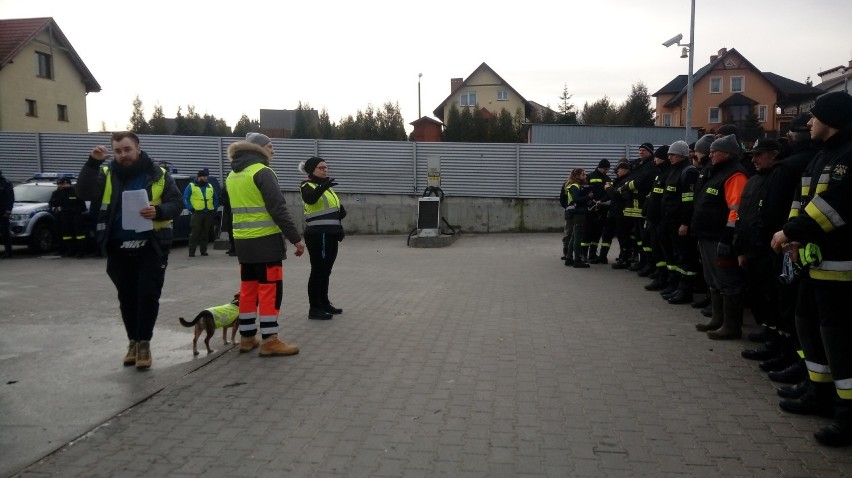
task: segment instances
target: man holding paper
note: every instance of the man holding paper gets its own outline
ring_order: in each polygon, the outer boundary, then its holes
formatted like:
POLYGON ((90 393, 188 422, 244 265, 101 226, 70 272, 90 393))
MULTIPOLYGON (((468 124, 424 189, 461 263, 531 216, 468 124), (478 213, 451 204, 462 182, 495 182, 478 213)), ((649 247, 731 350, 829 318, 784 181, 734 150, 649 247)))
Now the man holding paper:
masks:
POLYGON ((92 202, 92 210, 98 210, 97 233, 98 245, 107 258, 107 273, 117 289, 120 309, 129 342, 128 351, 124 358, 124 366, 134 365, 140 370, 149 368, 152 363, 150 344, 159 308, 159 300, 164 280, 172 238, 172 220, 181 214, 183 207, 182 196, 168 170, 154 163, 140 147, 138 138, 133 132, 117 132, 112 134, 112 156, 106 146, 95 146, 80 172, 76 187, 79 198, 92 202), (105 160, 112 157, 112 161, 104 165, 105 160))

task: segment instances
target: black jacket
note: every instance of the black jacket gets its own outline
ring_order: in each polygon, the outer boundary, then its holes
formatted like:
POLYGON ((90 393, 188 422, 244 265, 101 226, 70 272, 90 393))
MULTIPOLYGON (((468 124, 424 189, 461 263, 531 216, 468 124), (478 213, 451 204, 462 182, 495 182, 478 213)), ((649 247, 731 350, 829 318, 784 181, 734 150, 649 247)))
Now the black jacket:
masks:
POLYGON ((791 202, 801 178, 801 172, 780 160, 776 165, 768 170, 758 171, 756 175, 750 177, 744 188, 737 221, 734 245, 737 253, 749 255, 759 248, 769 248, 773 234, 782 228, 789 214, 791 202))
POLYGON ((648 221, 653 224, 660 224, 662 220, 662 198, 664 190, 664 185, 669 173, 670 163, 666 161, 656 166, 656 173, 649 193, 645 201, 643 209, 643 214, 648 221))
POLYGON ((664 190, 662 201, 662 215, 664 224, 690 225, 693 214, 694 195, 699 172, 687 158, 679 163, 670 166, 668 175, 664 184, 664 190))
POLYGON ((79 198, 73 186, 66 188, 58 189, 52 193, 49 203, 49 207, 50 207, 60 214, 75 215, 79 215, 86 211, 86 202, 79 198))
POLYGON ((0 216, 7 212, 11 212, 14 202, 14 190, 12 184, 4 177, 0 175, 0 216))
POLYGON ((727 237, 726 242, 733 240, 735 224, 730 224, 729 218, 731 207, 727 202, 726 191, 726 184, 729 179, 736 174, 741 174, 745 177, 745 172, 738 159, 731 159, 705 168, 702 172, 703 178, 694 196, 694 208, 692 221, 690 225, 690 230, 697 238, 702 239, 719 240, 727 237))

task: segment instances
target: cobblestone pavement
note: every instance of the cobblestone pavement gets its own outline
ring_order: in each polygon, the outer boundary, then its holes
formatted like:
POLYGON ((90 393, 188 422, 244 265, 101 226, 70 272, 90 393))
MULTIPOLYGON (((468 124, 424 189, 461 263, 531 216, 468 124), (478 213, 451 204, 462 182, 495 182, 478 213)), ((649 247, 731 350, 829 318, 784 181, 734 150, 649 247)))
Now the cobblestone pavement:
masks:
POLYGON ((228 348, 196 359, 190 353, 191 330, 178 325, 177 316, 191 317, 205 307, 226 303, 238 286, 237 261, 216 250, 208 257, 187 258, 185 246, 173 250, 152 350, 155 364, 147 373, 120 366, 125 347, 113 289, 104 275, 104 261, 26 257, 0 262, 0 299, 11 312, 3 320, 0 357, 3 445, 30 442, 27 453, 0 454, 5 470, 25 476, 113 477, 192 476, 253 477, 361 477, 838 476, 852 475, 851 450, 820 447, 811 435, 828 420, 785 414, 778 409, 774 386, 753 362, 739 358, 746 341, 712 342, 693 328, 703 318, 689 306, 671 306, 641 287, 648 282, 632 273, 598 265, 588 269, 565 268, 558 258, 562 246, 558 234, 465 235, 449 248, 407 249, 404 236, 347 236, 332 277, 331 298, 345 312, 330 321, 308 321, 306 291, 308 257, 286 260, 282 339, 300 344, 300 355, 265 359, 228 348), (60 375, 44 385, 33 365, 60 375), (36 425, 41 402, 54 424, 36 425), (30 416, 12 424, 19 408, 28 408, 30 416), (59 285, 41 286, 48 277, 64 277, 59 285))

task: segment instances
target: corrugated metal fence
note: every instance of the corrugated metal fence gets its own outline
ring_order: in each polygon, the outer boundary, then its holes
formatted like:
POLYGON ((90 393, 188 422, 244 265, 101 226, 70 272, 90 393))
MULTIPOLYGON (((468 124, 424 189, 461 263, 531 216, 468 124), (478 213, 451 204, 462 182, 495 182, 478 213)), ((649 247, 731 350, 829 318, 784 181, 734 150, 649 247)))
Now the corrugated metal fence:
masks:
MULTIPOLYGON (((272 139, 276 153, 271 165, 277 172, 282 190, 295 191, 304 175, 297 170, 298 163, 314 155, 324 158, 330 164, 330 175, 340 183, 335 189, 341 192, 360 194, 420 194, 426 187, 428 157, 440 157, 442 188, 447 196, 530 198, 554 198, 572 168, 581 167, 591 171, 604 157, 614 165, 620 157, 635 157, 638 145, 497 144, 493 143, 435 143, 272 139)), ((78 172, 94 145, 109 145, 109 135, 105 133, 76 134, 54 133, 14 133, 0 132, 0 168, 6 178, 13 182, 22 181, 36 172, 78 172)), ((181 173, 192 174, 207 167, 213 176, 224 177, 228 171, 227 147, 240 138, 141 135, 142 148, 154 159, 171 163, 181 173)))

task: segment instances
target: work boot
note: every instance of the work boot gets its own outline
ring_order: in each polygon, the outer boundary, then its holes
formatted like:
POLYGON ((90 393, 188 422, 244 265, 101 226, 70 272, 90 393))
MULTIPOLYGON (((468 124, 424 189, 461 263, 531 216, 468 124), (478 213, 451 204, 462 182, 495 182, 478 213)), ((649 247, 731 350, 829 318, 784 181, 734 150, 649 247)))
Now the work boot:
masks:
POLYGON ((705 324, 696 324, 696 330, 703 332, 713 331, 723 326, 723 300, 720 291, 716 290, 710 290, 709 294, 711 298, 711 320, 705 324))
POLYGON ((637 275, 640 277, 647 277, 651 275, 657 269, 655 265, 648 262, 642 269, 638 271, 637 275))
POLYGON ((260 342, 259 338, 255 335, 256 336, 241 336, 240 349, 240 353, 246 353, 251 351, 259 346, 260 342))
POLYGON ((713 304, 703 307, 700 312, 703 316, 708 317, 712 317, 712 305, 713 304))
POLYGON ((770 371, 768 374, 768 378, 772 381, 780 383, 794 384, 806 379, 808 375, 806 367, 803 360, 797 359, 791 366, 779 371, 770 371))
POLYGON ((621 269, 626 269, 629 267, 627 262, 625 261, 620 257, 616 259, 616 260, 611 266, 612 269, 620 270, 621 269))
POLYGON ((299 353, 299 347, 295 344, 287 344, 279 340, 278 335, 274 334, 264 340, 260 347, 259 356, 263 357, 278 356, 287 356, 294 355, 299 353))
POLYGON ((836 397, 834 408, 834 422, 814 433, 815 438, 821 445, 836 447, 852 446, 852 400, 836 397))
POLYGON ((323 307, 324 310, 329 313, 335 315, 342 314, 343 310, 339 308, 334 307, 331 303, 326 303, 323 307))
POLYGON ((787 385, 779 387, 776 391, 777 395, 782 398, 797 399, 801 398, 807 391, 808 387, 807 380, 803 380, 793 385, 787 385))
POLYGON ((590 266, 588 263, 581 259, 574 261, 573 267, 576 268, 589 268, 590 266))
POLYGON ((137 369, 146 369, 151 367, 152 363, 152 358, 150 348, 150 341, 139 341, 137 345, 137 352, 136 356, 135 365, 137 369))
POLYGON ((137 342, 131 339, 128 346, 127 352, 123 360, 124 366, 132 366, 136 364, 137 348, 137 342))
POLYGON ((807 390, 799 399, 794 399, 784 398, 779 401, 779 407, 783 410, 790 413, 805 415, 816 415, 830 418, 834 418, 834 397, 836 394, 834 386, 832 382, 824 383, 816 383, 808 380, 807 390))
POLYGON ((693 298, 692 293, 688 288, 679 288, 676 292, 668 297, 667 302, 673 305, 687 304, 692 302, 693 298))
POLYGON ((765 346, 760 348, 752 349, 745 349, 741 351, 741 357, 751 360, 764 361, 778 357, 778 351, 769 348, 765 346))
POLYGON ((794 353, 788 353, 787 352, 774 356, 774 357, 759 363, 760 369, 766 372, 775 372, 783 370, 797 362, 800 358, 794 353))
POLYGON ((710 305, 710 296, 707 292, 701 299, 697 299, 689 305, 693 308, 698 309, 702 309, 710 305))
POLYGON ((667 285, 668 281, 668 272, 657 271, 658 273, 651 283, 644 286, 644 289, 648 291, 660 291, 665 289, 667 285))
POLYGON ((707 332, 708 338, 715 340, 720 340, 739 339, 742 334, 743 310, 743 297, 740 293, 736 295, 722 295, 723 307, 723 324, 721 328, 707 332))
POLYGON ((325 310, 321 307, 310 307, 309 314, 308 318, 312 320, 328 320, 332 319, 333 315, 325 310))

